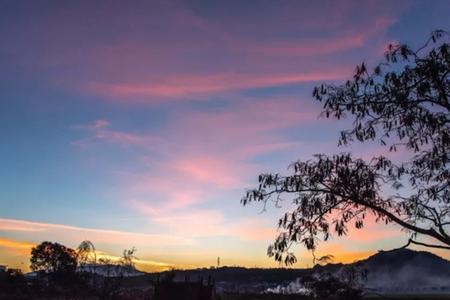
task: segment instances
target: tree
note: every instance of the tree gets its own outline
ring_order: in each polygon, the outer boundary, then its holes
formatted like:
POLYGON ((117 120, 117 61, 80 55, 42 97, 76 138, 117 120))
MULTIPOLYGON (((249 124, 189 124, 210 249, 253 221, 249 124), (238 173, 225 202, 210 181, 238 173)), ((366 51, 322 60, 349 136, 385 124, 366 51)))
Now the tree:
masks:
POLYGON ((355 142, 369 143, 376 140, 390 152, 401 151, 402 161, 394 161, 384 156, 374 157, 369 161, 353 157, 349 152, 329 156, 318 153, 312 160, 295 162, 288 168, 292 173, 286 176, 278 174, 261 174, 258 179, 259 185, 246 193, 242 200, 243 205, 253 202, 263 202, 265 207, 269 200, 279 202, 287 198, 293 201, 295 208, 279 220, 280 234, 268 249, 268 254, 280 262, 291 264, 297 260, 290 249, 291 244, 300 243, 313 252, 319 240, 328 240, 332 234, 345 235, 350 224, 359 229, 363 228, 365 218, 370 214, 375 215, 378 222, 395 223, 411 234, 407 245, 414 244, 430 247, 450 249, 450 234, 447 229, 450 224, 450 172, 449 168, 450 150, 450 58, 449 35, 442 31, 435 31, 423 47, 417 50, 402 44, 389 46, 384 61, 370 72, 364 63, 357 67, 353 78, 342 85, 322 85, 314 89, 313 98, 323 104, 322 116, 339 120, 348 116, 352 117, 352 127, 340 133, 339 145, 349 145, 355 142), (417 240, 421 235, 435 241, 431 244, 417 240))
POLYGON ((34 271, 45 271, 49 273, 66 272, 70 273, 75 272, 77 264, 76 253, 73 249, 69 248, 57 243, 53 243, 48 241, 45 241, 37 246, 32 248, 31 253, 31 258, 30 260, 31 264, 30 268, 34 271))
POLYGON ((134 260, 138 258, 135 257, 136 248, 134 247, 128 250, 126 248, 123 252, 123 255, 119 261, 113 261, 106 257, 102 257, 98 260, 99 264, 105 271, 100 281, 96 281, 95 287, 100 298, 101 299, 110 299, 114 296, 121 292, 123 292, 124 278, 126 275, 127 271, 134 270, 134 260))
POLYGON ((84 266, 82 265, 92 264, 96 264, 97 262, 96 250, 94 245, 91 241, 87 240, 83 240, 77 248, 77 260, 79 265, 84 266))
POLYGON ((130 248, 132 249, 124 249, 123 254, 121 260, 121 265, 125 267, 127 267, 131 269, 134 269, 135 265, 133 261, 138 259, 135 255, 135 254, 137 250, 135 247, 130 248))
POLYGON ((310 296, 314 299, 331 299, 354 300, 362 299, 364 295, 364 284, 367 279, 367 270, 358 266, 350 265, 342 268, 333 274, 326 271, 319 271, 309 276, 305 276, 300 279, 303 286, 310 291, 310 296))
POLYGON ((4 293, 8 294, 11 298, 18 299, 23 299, 27 298, 29 291, 24 275, 20 269, 10 269, 10 268, 0 276, 0 290, 4 293))

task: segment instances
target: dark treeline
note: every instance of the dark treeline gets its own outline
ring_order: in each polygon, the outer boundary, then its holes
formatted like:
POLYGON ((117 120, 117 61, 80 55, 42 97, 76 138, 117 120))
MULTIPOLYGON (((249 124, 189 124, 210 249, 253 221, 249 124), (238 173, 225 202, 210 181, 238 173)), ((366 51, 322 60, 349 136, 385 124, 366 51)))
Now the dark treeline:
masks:
MULTIPOLYGON (((91 241, 83 241, 75 250, 55 242, 44 241, 31 249, 30 265, 31 273, 23 274, 21 270, 9 269, 0 274, 0 299, 135 299, 146 299, 147 291, 143 289, 137 289, 129 288, 136 285, 130 284, 126 277, 129 273, 137 272, 134 265, 136 249, 124 250, 122 257, 116 260, 101 257, 97 259, 96 249, 91 241)), ((150 282, 148 277, 145 286, 150 287, 150 282)))

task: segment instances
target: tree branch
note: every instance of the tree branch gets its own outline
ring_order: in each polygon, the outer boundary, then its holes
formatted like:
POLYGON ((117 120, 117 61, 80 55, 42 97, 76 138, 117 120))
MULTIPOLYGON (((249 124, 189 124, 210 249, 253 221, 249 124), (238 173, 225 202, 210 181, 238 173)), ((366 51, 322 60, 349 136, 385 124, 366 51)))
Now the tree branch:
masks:
POLYGON ((426 247, 433 248, 441 249, 450 250, 450 247, 446 246, 431 244, 420 242, 414 240, 410 238, 407 244, 397 249, 402 249, 406 248, 411 244, 413 244, 426 247))

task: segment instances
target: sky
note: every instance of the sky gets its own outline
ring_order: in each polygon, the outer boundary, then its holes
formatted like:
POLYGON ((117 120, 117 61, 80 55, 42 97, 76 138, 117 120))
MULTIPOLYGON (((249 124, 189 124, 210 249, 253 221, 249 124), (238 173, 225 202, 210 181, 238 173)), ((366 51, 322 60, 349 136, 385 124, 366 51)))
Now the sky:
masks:
MULTIPOLYGON (((316 153, 330 154, 347 151, 366 158, 386 150, 377 145, 356 145, 343 149, 337 147, 338 131, 348 126, 348 121, 339 122, 318 117, 321 107, 311 97, 313 87, 322 83, 342 83, 351 77, 356 65, 364 61, 371 67, 381 60, 388 44, 402 41, 418 47, 437 29, 450 29, 450 1, 180 1, 175 0, 153 1, 50 1, 0 0, 0 263, 28 270, 30 248, 44 240, 56 241, 73 248, 86 238, 94 243, 98 252, 117 258, 125 248, 137 247, 138 267, 146 271, 214 266, 220 255, 222 265, 274 267, 279 265, 266 256, 266 249, 276 235, 277 221, 289 204, 282 209, 271 207, 264 213, 259 205, 241 206, 240 200, 247 189, 254 187, 260 172, 287 172, 287 165, 299 159, 308 160, 316 153)), ((351 230, 348 236, 320 244, 318 253, 333 254, 336 261, 349 262, 376 252, 402 246, 408 238, 398 227, 380 225, 370 220, 363 231, 351 230)), ((294 267, 311 266, 311 255, 299 246, 296 250, 299 261, 294 267)))

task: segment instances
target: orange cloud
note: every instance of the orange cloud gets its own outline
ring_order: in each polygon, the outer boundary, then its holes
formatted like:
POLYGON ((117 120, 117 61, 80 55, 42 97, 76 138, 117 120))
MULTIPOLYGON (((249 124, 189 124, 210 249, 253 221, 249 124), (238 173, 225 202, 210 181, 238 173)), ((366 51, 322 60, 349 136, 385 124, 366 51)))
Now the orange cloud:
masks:
POLYGON ((34 222, 19 220, 0 218, 0 231, 21 231, 25 233, 32 233, 33 239, 37 239, 44 240, 48 239, 65 241, 75 245, 85 239, 89 239, 96 243, 122 245, 126 245, 129 247, 128 243, 133 241, 133 245, 139 246, 144 246, 148 245, 150 241, 160 246, 177 245, 181 246, 192 244, 191 240, 183 237, 171 235, 155 234, 141 233, 89 228, 57 224, 34 222))
MULTIPOLYGON (((31 248, 35 246, 34 244, 27 242, 18 241, 0 237, 0 248, 2 248, 7 251, 10 255, 15 256, 26 256, 30 254, 31 250, 31 248)), ((1 260, 3 258, 1 257, 0 257, 1 260)))
POLYGON ((34 244, 26 242, 21 242, 12 240, 5 238, 1 238, 0 236, 0 247, 10 248, 15 249, 27 249, 27 250, 31 249, 34 245, 34 244))
POLYGON ((330 255, 330 254, 334 256, 333 263, 351 263, 360 260, 364 259, 376 253, 376 250, 364 250, 366 249, 358 250, 354 250, 346 248, 345 245, 337 244, 327 244, 329 245, 324 245, 318 249, 315 254, 317 258, 318 257, 326 255, 330 255))
POLYGON ((405 235, 402 232, 400 227, 397 227, 393 224, 376 223, 376 217, 372 214, 367 214, 364 223, 364 227, 358 230, 354 225, 350 223, 348 228, 349 230, 347 237, 348 239, 362 243, 369 243, 392 238, 401 236, 405 235))

